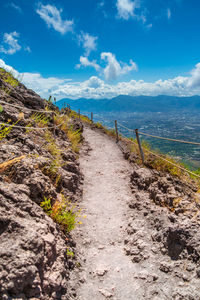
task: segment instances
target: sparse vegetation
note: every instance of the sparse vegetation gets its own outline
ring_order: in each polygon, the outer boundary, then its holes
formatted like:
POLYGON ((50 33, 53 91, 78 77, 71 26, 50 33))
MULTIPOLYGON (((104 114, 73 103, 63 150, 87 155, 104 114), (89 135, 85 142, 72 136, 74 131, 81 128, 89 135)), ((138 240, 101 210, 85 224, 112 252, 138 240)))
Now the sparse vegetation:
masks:
POLYGON ((52 213, 52 209, 51 200, 52 199, 44 197, 44 201, 43 202, 42 201, 40 205, 46 213, 47 213, 50 217, 52 213))
POLYGON ((44 197, 44 200, 40 205, 47 214, 57 223, 58 223, 65 232, 70 232, 75 226, 78 222, 78 218, 79 216, 80 210, 78 210, 75 204, 73 204, 69 201, 61 194, 60 193, 61 198, 59 201, 58 198, 52 207, 51 201, 52 202, 50 198, 48 198, 44 197))
POLYGON ((72 150, 77 153, 79 153, 81 142, 81 134, 80 130, 75 130, 71 121, 72 114, 68 115, 65 115, 61 117, 62 116, 55 116, 55 124, 57 125, 62 124, 61 128, 66 134, 68 138, 71 143, 72 150))
POLYGON ((2 80, 4 83, 5 84, 1 86, 0 91, 2 91, 4 94, 9 95, 11 91, 11 89, 17 87, 21 81, 22 79, 22 77, 18 76, 20 77, 16 79, 12 71, 8 71, 2 68, 0 68, 0 76, 2 80))
POLYGON ((74 257, 74 252, 69 250, 70 249, 67 249, 66 254, 67 256, 74 257))
MULTIPOLYGON (((197 177, 186 172, 187 170, 191 170, 185 165, 177 161, 171 157, 165 154, 165 155, 161 153, 157 150, 152 150, 149 144, 144 140, 142 142, 142 147, 144 152, 145 158, 145 165, 149 167, 157 170, 163 172, 169 173, 174 176, 176 176, 185 180, 189 181, 192 179, 197 183, 195 184, 200 185, 200 181, 197 177), (185 172, 179 168, 185 168, 186 170, 185 172), (148 152, 150 151, 156 155, 152 154, 148 152), (160 157, 160 158, 156 156, 157 155, 161 156, 160 157)), ((128 149, 129 149, 130 153, 136 154, 135 155, 135 161, 136 163, 141 165, 142 163, 139 150, 136 139, 120 137, 120 139, 126 141, 128 149)), ((196 174, 198 174, 198 170, 196 171, 192 171, 196 174)))
POLYGON ((102 123, 98 122, 94 124, 96 128, 100 129, 109 136, 115 137, 116 135, 116 133, 114 129, 110 129, 103 125, 102 123))
POLYGON ((54 184, 57 186, 60 180, 60 174, 58 174, 58 172, 59 168, 63 166, 62 160, 61 151, 56 144, 56 142, 52 135, 52 133, 48 130, 46 130, 44 134, 44 138, 46 142, 46 145, 44 146, 49 152, 53 157, 53 158, 49 164, 43 168, 43 172, 50 177, 54 184))
POLYGON ((15 78, 11 71, 7 71, 2 68, 0 68, 0 75, 4 82, 7 83, 13 87, 15 87, 19 85, 19 81, 15 78))
POLYGON ((11 131, 13 127, 17 124, 18 121, 11 125, 10 122, 10 120, 8 120, 7 123, 1 124, 0 127, 0 141, 7 137, 11 131))

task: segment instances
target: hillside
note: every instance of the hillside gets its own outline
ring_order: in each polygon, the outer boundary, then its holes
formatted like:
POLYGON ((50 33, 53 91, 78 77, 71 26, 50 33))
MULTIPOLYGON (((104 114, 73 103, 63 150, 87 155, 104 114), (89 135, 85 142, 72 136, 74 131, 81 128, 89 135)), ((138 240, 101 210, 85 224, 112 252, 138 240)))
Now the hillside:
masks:
POLYGON ((57 102, 57 106, 61 109, 64 104, 70 104, 71 108, 75 110, 88 111, 92 111, 96 113, 101 112, 165 112, 181 110, 189 111, 193 111, 200 110, 200 96, 186 97, 178 97, 168 96, 162 95, 154 97, 148 96, 139 96, 135 97, 123 95, 110 99, 85 99, 83 98, 75 100, 69 99, 63 99, 57 102))
POLYGON ((67 299, 69 295, 68 279, 70 270, 74 265, 73 258, 69 255, 73 250, 74 245, 69 232, 75 226, 76 213, 75 204, 81 193, 80 185, 82 178, 77 160, 77 153, 78 149, 72 138, 77 130, 82 131, 82 125, 66 115, 61 116, 55 107, 14 79, 12 75, 0 68, 0 103, 1 107, 0 120, 0 299, 63 299, 67 299), (55 112, 54 124, 50 110, 55 112), (65 210, 68 215, 63 215, 65 210))
POLYGON ((75 112, 65 109, 59 111, 51 102, 40 98, 37 94, 14 79, 12 75, 0 68, 0 289, 0 299, 85 300, 103 300, 107 299, 132 300, 143 300, 200 299, 199 281, 200 277, 200 235, 199 231, 200 221, 200 204, 199 182, 177 168, 157 158, 153 155, 145 156, 145 164, 142 165, 137 147, 121 136, 117 144, 115 133, 104 128, 99 124, 92 124, 88 118, 80 115, 80 120, 75 112))

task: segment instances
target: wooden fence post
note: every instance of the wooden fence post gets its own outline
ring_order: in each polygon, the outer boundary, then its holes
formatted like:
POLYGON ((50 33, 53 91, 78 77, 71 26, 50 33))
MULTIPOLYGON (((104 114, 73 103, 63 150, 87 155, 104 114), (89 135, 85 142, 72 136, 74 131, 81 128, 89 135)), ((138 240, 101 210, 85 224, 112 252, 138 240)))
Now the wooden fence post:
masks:
POLYGON ((116 136, 116 143, 118 143, 119 139, 118 133, 117 120, 115 120, 115 124, 116 136))
POLYGON ((91 112, 91 121, 93 124, 93 112, 91 112))
POLYGON ((141 144, 138 132, 138 129, 135 129, 136 138, 138 143, 140 153, 142 161, 143 165, 144 163, 144 154, 141 144))

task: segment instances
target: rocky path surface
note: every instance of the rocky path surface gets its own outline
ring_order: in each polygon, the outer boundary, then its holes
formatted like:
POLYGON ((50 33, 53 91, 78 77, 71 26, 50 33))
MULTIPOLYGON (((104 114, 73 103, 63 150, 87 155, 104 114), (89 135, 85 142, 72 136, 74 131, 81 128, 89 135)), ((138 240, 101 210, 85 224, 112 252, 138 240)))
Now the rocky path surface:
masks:
POLYGON ((167 254, 167 248, 163 246, 162 237, 157 233, 168 218, 167 210, 152 204, 149 194, 144 190, 139 190, 140 183, 150 182, 151 175, 150 171, 138 167, 134 170, 124 158, 118 146, 104 134, 85 127, 84 133, 86 142, 91 149, 80 157, 80 165, 85 178, 83 188, 82 213, 88 217, 84 220, 83 225, 74 231, 74 236, 77 246, 77 250, 82 261, 81 266, 77 273, 72 276, 72 283, 78 275, 79 280, 72 299, 83 300, 101 300, 105 299, 122 300, 134 300, 147 299, 151 300, 174 299, 178 300, 185 299, 200 299, 198 270, 192 260, 184 260, 180 262, 174 255, 180 252, 183 242, 175 235, 168 241, 172 249, 168 249, 172 253, 171 257, 167 254), (135 183, 130 184, 131 174, 137 179, 135 183))
POLYGON ((78 299, 98 300, 112 297, 114 299, 131 299, 136 287, 132 285, 132 276, 134 267, 129 257, 125 255, 124 249, 124 239, 125 233, 127 204, 131 197, 131 191, 129 186, 130 178, 130 166, 123 158, 122 154, 118 147, 104 135, 90 129, 85 129, 85 138, 91 148, 87 156, 80 159, 82 171, 85 177, 82 206, 87 217, 84 221, 78 236, 82 236, 82 243, 77 245, 81 254, 85 259, 81 281, 85 282, 80 287, 78 291, 78 299))

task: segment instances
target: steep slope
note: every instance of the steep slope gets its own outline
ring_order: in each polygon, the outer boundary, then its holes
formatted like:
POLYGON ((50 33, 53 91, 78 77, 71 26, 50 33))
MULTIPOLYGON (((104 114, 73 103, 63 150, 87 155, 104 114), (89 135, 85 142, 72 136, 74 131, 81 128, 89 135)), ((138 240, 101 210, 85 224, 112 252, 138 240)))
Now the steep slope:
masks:
POLYGON ((75 202, 81 193, 80 184, 82 178, 77 161, 77 155, 72 149, 73 145, 68 138, 68 131, 72 135, 73 131, 82 130, 82 126, 67 116, 60 116, 52 104, 42 99, 35 93, 16 81, 10 74, 0 69, 0 103, 1 107, 0 120, 0 242, 0 299, 68 299, 69 294, 68 287, 69 270, 75 266, 72 257, 68 255, 73 249, 74 244, 70 237, 69 233, 63 233, 69 230, 67 226, 60 226, 54 222, 50 216, 52 210, 55 219, 60 206, 70 207, 69 201, 75 202), (51 110, 55 111, 56 116, 54 119, 57 124, 53 124, 52 114, 47 113, 51 110), (15 126, 8 127, 2 124, 15 124, 15 126), (42 202, 46 213, 40 206, 42 202), (46 110, 45 113, 36 112, 46 110))

